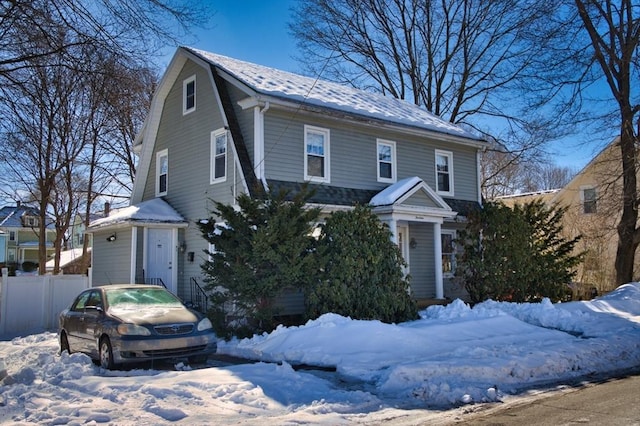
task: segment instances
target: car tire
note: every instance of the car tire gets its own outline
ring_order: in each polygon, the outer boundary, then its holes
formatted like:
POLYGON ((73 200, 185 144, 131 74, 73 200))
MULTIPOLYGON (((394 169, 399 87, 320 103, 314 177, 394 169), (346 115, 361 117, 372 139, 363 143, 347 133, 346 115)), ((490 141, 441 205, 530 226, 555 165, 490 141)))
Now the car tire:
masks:
POLYGON ((110 370, 114 368, 113 353, 111 344, 109 338, 105 336, 100 339, 99 348, 99 363, 102 368, 110 370))
POLYGON ((66 350, 68 354, 72 354, 69 346, 68 339, 65 332, 61 332, 60 337, 60 354, 62 354, 66 350))

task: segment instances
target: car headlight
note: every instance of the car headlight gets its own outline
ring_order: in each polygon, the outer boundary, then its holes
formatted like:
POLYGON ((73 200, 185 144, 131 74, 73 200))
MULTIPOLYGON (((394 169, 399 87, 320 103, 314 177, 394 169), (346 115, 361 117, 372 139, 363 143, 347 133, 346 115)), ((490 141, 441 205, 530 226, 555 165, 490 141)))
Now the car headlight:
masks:
POLYGON ((198 323, 197 328, 198 331, 202 331, 213 328, 212 327, 212 324, 210 320, 208 318, 204 318, 198 323))
POLYGON ((151 335, 150 331, 146 328, 135 324, 126 323, 118 325, 117 330, 120 335, 134 335, 147 336, 151 335))

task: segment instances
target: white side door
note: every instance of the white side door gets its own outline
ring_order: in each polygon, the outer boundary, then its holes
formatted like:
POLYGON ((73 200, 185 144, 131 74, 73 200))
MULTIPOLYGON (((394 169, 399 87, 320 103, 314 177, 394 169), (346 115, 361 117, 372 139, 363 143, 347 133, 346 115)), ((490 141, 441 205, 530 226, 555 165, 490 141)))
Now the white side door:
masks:
POLYGON ((172 229, 148 228, 147 235, 147 261, 145 277, 150 278, 160 278, 167 288, 174 293, 176 292, 173 281, 172 246, 172 229))

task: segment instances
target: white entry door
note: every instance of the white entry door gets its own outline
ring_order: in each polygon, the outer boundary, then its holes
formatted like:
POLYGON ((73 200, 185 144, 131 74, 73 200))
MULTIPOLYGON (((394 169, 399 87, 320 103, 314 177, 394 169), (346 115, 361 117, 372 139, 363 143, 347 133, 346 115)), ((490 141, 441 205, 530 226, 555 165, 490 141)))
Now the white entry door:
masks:
POLYGON ((172 229, 163 229, 149 228, 147 234, 147 270, 145 276, 150 279, 160 278, 167 288, 174 293, 176 292, 173 281, 172 248, 172 229))

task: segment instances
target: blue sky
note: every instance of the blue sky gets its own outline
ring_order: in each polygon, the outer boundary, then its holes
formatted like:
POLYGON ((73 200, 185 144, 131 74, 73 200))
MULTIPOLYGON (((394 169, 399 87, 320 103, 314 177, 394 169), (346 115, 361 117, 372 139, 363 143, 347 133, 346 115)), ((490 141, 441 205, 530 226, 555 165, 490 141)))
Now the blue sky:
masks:
MULTIPOLYGON (((197 40, 185 40, 185 45, 247 61, 287 71, 300 73, 301 69, 293 57, 296 53, 296 42, 289 34, 288 25, 291 15, 290 7, 295 4, 295 0, 215 0, 212 7, 216 13, 211 18, 207 29, 196 31, 197 40)), ((168 56, 167 64, 173 53, 173 49, 168 56)))
MULTIPOLYGON (((216 13, 211 18, 207 29, 197 31, 195 35, 196 39, 185 39, 182 44, 254 63, 292 72, 301 73, 301 66, 294 58, 297 54, 296 42, 289 33, 288 24, 291 20, 291 8, 297 0, 212 0, 211 4, 216 13)), ((576 135, 551 145, 547 148, 557 164, 571 167, 578 170, 585 166, 610 140, 599 140, 584 144, 589 135, 576 135)), ((163 65, 167 65, 174 52, 174 48, 170 48, 163 65)))

